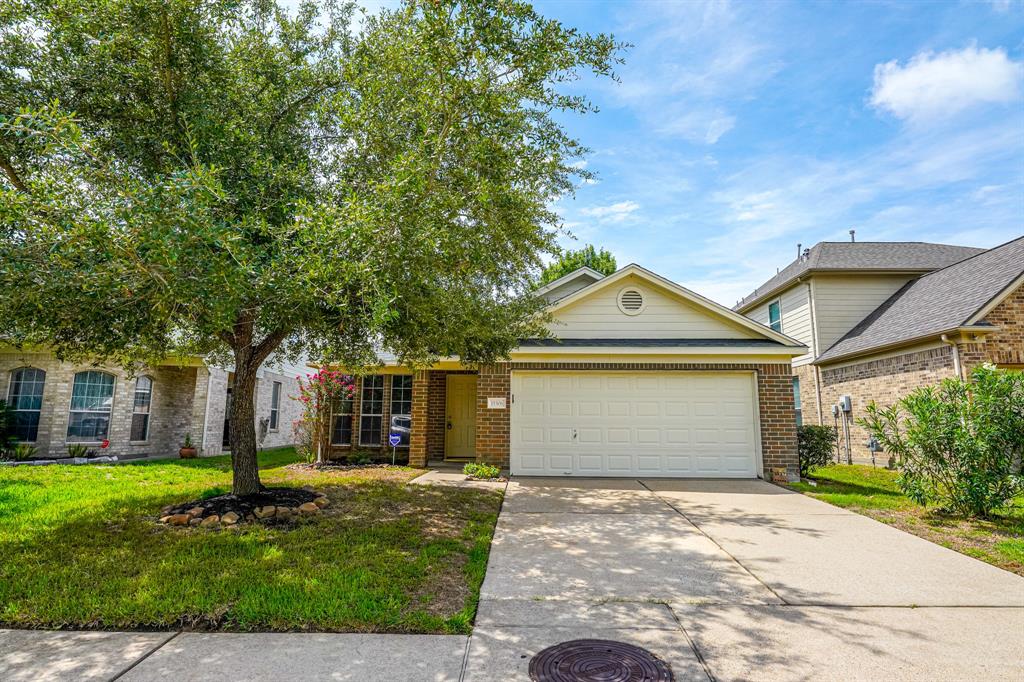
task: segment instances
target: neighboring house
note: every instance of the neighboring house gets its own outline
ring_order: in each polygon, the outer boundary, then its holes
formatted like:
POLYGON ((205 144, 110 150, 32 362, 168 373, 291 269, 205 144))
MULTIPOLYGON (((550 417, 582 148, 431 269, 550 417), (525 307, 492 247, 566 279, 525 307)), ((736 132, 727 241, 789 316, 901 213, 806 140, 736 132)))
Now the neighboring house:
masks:
MULTIPOLYGON (((99 451, 102 442, 109 441, 102 454, 128 458, 177 454, 187 433, 201 454, 217 454, 229 449, 226 418, 233 373, 195 358, 182 365, 175 361, 144 369, 133 375, 117 367, 58 361, 49 351, 18 350, 11 347, 0 349, 0 394, 14 410, 19 440, 36 445, 39 458, 66 457, 68 446, 79 442, 99 451)), ((308 368, 267 363, 260 371, 256 393, 256 422, 258 439, 263 433, 263 448, 292 444, 292 423, 302 412, 291 396, 297 393, 296 375, 308 368)))
POLYGON ((856 423, 870 402, 888 406, 916 387, 934 384, 948 376, 966 376, 972 367, 984 361, 1005 367, 1024 368, 1024 237, 990 250, 928 243, 819 243, 738 304, 735 310, 805 343, 811 352, 794 360, 794 385, 802 422, 838 426, 841 458, 855 461, 872 461, 868 433, 856 423))
POLYGON ((331 418, 332 452, 336 456, 361 448, 385 448, 392 423, 406 439, 403 448, 411 464, 423 466, 430 460, 479 460, 507 467, 516 475, 688 477, 793 477, 797 471, 795 423, 791 387, 791 358, 806 353, 806 347, 634 264, 606 277, 585 267, 546 285, 536 293, 549 301, 551 338, 524 339, 505 362, 476 366, 448 358, 415 372, 386 357, 378 373, 357 378, 355 399, 337 402, 331 418))

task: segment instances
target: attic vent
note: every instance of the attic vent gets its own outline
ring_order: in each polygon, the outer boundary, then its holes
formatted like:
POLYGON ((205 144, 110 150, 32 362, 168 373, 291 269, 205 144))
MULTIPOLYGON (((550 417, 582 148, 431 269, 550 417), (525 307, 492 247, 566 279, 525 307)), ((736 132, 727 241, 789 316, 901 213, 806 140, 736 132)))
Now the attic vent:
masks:
POLYGON ((638 289, 634 288, 625 288, 619 292, 618 301, 618 305, 621 311, 628 315, 637 315, 641 313, 645 306, 645 299, 642 292, 638 289))

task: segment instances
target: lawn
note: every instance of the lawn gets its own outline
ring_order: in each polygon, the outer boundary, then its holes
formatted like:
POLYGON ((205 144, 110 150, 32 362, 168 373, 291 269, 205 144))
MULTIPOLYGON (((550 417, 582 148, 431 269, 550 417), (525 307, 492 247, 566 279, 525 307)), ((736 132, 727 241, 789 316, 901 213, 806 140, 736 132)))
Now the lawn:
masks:
POLYGON ((297 471, 286 466, 298 460, 292 450, 262 453, 262 478, 266 485, 311 486, 326 493, 332 502, 322 515, 296 522, 290 529, 249 524, 226 530, 173 528, 154 523, 162 506, 229 491, 230 473, 228 457, 115 465, 16 467, 0 469, 0 626, 69 628, 399 632, 468 633, 472 622, 502 495, 494 491, 405 485, 420 472, 402 467, 323 472, 297 471))
POLYGON ((936 543, 1024 576, 1024 500, 1018 498, 1010 509, 990 519, 974 520, 946 515, 935 510, 922 508, 901 493, 896 482, 897 472, 863 465, 834 465, 814 470, 811 476, 818 484, 794 483, 790 487, 827 502, 871 517, 936 543))

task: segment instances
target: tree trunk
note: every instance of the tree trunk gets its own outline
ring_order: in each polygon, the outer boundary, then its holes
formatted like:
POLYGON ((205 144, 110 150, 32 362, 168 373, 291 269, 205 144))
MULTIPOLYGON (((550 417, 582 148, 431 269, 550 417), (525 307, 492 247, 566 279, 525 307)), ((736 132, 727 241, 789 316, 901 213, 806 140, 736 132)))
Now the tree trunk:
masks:
POLYGON ((257 453, 254 400, 258 363, 254 361, 250 351, 235 351, 235 372, 229 418, 230 422, 232 467, 233 471, 233 494, 244 495, 257 493, 263 489, 259 476, 257 453))

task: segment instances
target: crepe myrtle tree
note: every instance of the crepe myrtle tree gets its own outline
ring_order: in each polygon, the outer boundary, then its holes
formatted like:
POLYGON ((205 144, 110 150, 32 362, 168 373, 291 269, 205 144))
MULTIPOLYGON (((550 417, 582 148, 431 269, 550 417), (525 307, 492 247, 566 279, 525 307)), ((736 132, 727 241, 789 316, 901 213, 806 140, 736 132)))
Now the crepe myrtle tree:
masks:
POLYGON ((9 0, 0 10, 0 335, 18 344, 43 344, 64 358, 96 358, 129 366, 171 356, 220 355, 234 364, 231 422, 234 493, 259 491, 253 397, 258 367, 273 354, 307 355, 356 367, 372 365, 375 348, 387 348, 409 365, 455 354, 470 362, 495 360, 542 324, 529 288, 559 229, 559 217, 548 208, 556 197, 571 193, 581 173, 571 165, 586 151, 554 118, 594 107, 564 84, 588 74, 611 78, 621 48, 610 36, 584 34, 541 16, 527 3, 508 0, 417 1, 371 16, 332 0, 302 3, 293 14, 269 0, 9 0))

